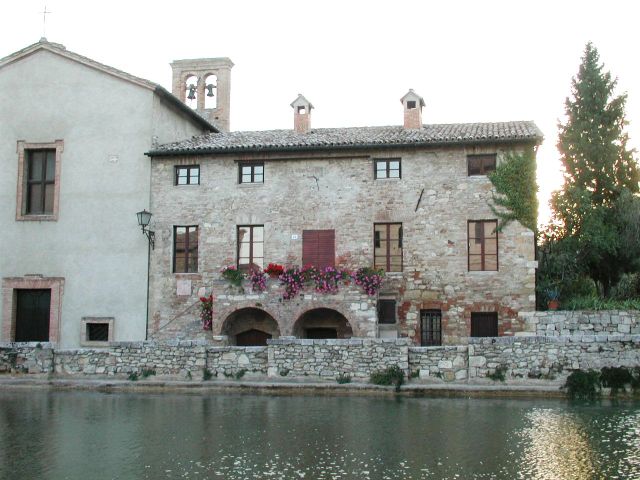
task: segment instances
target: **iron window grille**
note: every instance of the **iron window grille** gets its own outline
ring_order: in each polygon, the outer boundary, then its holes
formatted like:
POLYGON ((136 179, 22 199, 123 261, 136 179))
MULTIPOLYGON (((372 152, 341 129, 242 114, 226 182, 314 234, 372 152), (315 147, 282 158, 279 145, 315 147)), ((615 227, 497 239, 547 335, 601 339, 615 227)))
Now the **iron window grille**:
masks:
POLYGON ((438 346, 442 344, 442 315, 440 310, 429 309, 427 310, 420 310, 421 332, 421 346, 438 346))

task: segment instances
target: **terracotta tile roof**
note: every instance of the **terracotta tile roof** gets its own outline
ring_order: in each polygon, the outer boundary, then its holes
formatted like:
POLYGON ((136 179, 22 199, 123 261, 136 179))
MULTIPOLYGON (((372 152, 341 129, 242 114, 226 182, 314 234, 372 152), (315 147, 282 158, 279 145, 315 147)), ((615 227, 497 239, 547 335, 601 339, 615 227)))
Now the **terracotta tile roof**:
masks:
POLYGON ((400 126, 366 127, 313 129, 307 133, 298 133, 293 130, 276 130, 217 133, 212 133, 173 143, 161 145, 147 154, 151 156, 165 156, 191 154, 274 151, 372 148, 400 146, 459 145, 486 143, 540 143, 544 137, 533 121, 515 121, 511 122, 425 125, 422 130, 408 130, 400 126))

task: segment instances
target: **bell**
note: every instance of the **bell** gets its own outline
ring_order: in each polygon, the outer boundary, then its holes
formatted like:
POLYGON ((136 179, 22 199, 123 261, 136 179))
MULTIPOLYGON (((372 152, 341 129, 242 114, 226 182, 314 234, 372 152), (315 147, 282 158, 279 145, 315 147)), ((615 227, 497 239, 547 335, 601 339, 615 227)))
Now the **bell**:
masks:
POLYGON ((207 95, 208 97, 212 97, 214 96, 213 89, 217 87, 216 86, 212 84, 207 84, 206 87, 208 91, 207 95))
POLYGON ((190 100, 194 100, 196 97, 196 86, 192 84, 188 86, 189 92, 187 96, 188 99, 190 100))

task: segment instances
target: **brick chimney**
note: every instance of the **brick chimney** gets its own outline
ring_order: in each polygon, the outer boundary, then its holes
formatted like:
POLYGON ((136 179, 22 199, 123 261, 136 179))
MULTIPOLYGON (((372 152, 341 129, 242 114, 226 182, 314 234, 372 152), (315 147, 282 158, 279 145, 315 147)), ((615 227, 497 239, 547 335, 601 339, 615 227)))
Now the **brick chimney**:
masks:
POLYGON ((414 129, 418 130, 423 128, 422 121, 422 109, 425 105, 423 98, 416 93, 411 88, 408 93, 404 95, 401 99, 404 109, 404 129, 414 129))
POLYGON ((299 133, 308 133, 311 128, 311 110, 313 106, 302 94, 298 94, 298 96, 291 104, 294 110, 294 130, 299 133))

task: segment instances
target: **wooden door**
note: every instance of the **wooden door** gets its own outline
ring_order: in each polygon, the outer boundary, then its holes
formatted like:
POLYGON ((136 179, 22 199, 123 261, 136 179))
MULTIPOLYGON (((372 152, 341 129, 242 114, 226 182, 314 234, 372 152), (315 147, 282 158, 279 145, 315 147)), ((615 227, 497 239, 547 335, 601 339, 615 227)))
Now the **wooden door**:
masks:
POLYGON ((51 296, 51 289, 45 289, 29 290, 18 289, 17 294, 16 327, 15 334, 15 342, 34 342, 49 341, 50 304, 51 296))
POLYGON ((251 329, 236 335, 236 346, 267 346, 267 340, 272 338, 272 335, 262 331, 255 329, 251 329))

